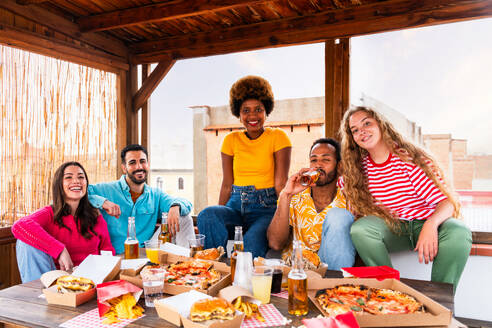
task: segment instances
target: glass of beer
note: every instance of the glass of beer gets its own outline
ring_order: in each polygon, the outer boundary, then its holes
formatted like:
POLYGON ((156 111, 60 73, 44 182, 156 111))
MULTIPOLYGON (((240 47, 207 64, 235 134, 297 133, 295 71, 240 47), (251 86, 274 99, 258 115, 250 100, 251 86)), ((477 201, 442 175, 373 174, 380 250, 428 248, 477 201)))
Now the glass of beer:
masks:
POLYGON ((269 267, 265 266, 257 266, 253 268, 251 280, 253 292, 254 297, 262 302, 262 304, 266 304, 270 302, 271 289, 272 283, 272 277, 273 269, 269 267))
POLYGON ((200 251, 204 249, 204 245, 205 235, 201 234, 196 234, 195 237, 191 238, 188 239, 190 250, 190 257, 193 257, 197 251, 200 251))
POLYGON ((320 174, 319 171, 315 170, 311 171, 308 171, 302 174, 301 177, 301 185, 305 186, 309 186, 314 183, 318 180, 320 174))

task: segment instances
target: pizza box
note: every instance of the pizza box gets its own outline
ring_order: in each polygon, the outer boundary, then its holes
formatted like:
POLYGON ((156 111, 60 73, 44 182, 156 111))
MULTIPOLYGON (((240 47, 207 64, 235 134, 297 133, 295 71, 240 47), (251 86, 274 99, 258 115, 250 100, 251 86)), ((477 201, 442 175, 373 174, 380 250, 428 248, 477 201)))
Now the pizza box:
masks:
POLYGON ((373 315, 369 314, 359 315, 355 315, 360 327, 416 327, 439 326, 448 326, 452 318, 452 314, 450 310, 436 302, 430 298, 396 279, 386 279, 381 281, 374 279, 344 278, 336 279, 322 279, 313 277, 308 280, 308 295, 311 300, 324 315, 327 315, 315 298, 316 292, 321 289, 333 287, 337 285, 348 284, 356 285, 361 284, 371 287, 380 288, 388 288, 406 293, 414 297, 425 306, 425 313, 403 314, 373 315))
MULTIPOLYGON (((206 290, 200 290, 200 291, 209 295, 213 296, 217 295, 220 290, 225 287, 230 285, 231 283, 230 267, 225 264, 221 262, 207 261, 213 263, 213 268, 218 271, 221 275, 221 279, 216 283, 211 286, 206 290)), ((164 282, 164 293, 172 295, 175 295, 192 290, 194 288, 187 286, 179 286, 171 284, 164 282)), ((135 285, 143 288, 143 284, 142 279, 140 275, 136 276, 131 276, 123 274, 120 274, 119 278, 126 281, 130 282, 135 285)), ((172 260, 168 262, 161 263, 161 265, 166 265, 174 263, 185 260, 190 260, 190 258, 178 256, 170 253, 168 258, 166 254, 166 260, 172 260)))
POLYGON ((202 322, 194 322, 189 319, 190 310, 193 303, 199 300, 212 297, 211 296, 195 290, 190 290, 190 291, 166 298, 153 301, 159 317, 166 320, 179 327, 184 325, 184 328, 240 328, 245 315, 242 312, 236 311, 236 316, 231 320, 210 320, 202 322))
MULTIPOLYGON (((42 289, 48 303, 76 307, 96 297, 96 287, 86 291, 63 293, 58 292, 57 286, 54 284, 59 277, 66 275, 70 275, 70 273, 60 270, 54 270, 43 274, 40 279, 42 283, 46 288, 42 289)), ((108 281, 114 278, 119 272, 121 259, 118 257, 94 255, 90 255, 73 271, 72 275, 91 279, 96 285, 105 281, 108 281)))
POLYGON ((122 274, 130 276, 135 276, 139 274, 142 269, 149 261, 147 258, 139 258, 137 259, 124 259, 121 261, 120 274, 122 274))

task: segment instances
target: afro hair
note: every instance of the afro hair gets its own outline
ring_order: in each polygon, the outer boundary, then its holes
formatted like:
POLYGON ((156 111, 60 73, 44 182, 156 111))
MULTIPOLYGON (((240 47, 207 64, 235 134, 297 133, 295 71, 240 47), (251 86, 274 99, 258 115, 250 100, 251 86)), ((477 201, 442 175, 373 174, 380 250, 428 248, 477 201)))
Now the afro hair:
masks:
POLYGON ((240 79, 233 84, 230 90, 230 108, 233 115, 239 118, 240 114, 240 109, 243 102, 249 99, 257 99, 264 105, 267 116, 272 112, 274 104, 274 97, 271 86, 268 81, 258 76, 249 76, 246 76, 240 79))

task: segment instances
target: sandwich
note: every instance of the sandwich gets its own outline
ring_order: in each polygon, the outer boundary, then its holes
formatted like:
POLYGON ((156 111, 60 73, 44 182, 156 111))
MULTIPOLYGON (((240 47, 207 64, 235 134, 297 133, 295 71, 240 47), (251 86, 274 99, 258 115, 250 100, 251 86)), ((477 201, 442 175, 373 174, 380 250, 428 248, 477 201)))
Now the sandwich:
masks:
POLYGON ((218 260, 223 253, 224 255, 224 249, 221 245, 217 248, 212 248, 196 252, 194 256, 195 259, 212 260, 218 260))
POLYGON ((232 304, 222 299, 218 298, 212 298, 208 299, 203 299, 196 302, 192 306, 190 312, 190 319, 193 321, 204 321, 208 320, 217 319, 229 320, 233 319, 236 311, 232 304))
POLYGON ((66 275, 61 277, 57 279, 56 283, 59 292, 70 291, 87 291, 95 287, 95 285, 93 281, 89 279, 70 275, 66 275))

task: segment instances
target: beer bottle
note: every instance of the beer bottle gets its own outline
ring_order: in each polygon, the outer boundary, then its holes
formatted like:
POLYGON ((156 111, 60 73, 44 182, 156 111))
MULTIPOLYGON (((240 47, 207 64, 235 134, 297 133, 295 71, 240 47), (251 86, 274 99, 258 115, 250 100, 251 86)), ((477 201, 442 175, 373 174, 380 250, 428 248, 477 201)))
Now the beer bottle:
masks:
POLYGON ((167 213, 163 211, 162 216, 161 227, 161 231, 158 237, 159 240, 161 244, 163 244, 167 242, 171 242, 171 240, 167 223, 167 213))
POLYGON ((236 226, 235 229, 235 234, 233 248, 231 256, 231 281, 234 282, 235 270, 236 267, 237 253, 240 252, 244 251, 244 247, 242 230, 242 226, 236 226))
POLYGON ((303 269, 304 265, 302 254, 302 245, 299 240, 293 240, 292 268, 288 275, 288 310, 289 314, 299 316, 308 314, 308 306, 307 283, 307 276, 303 269))
POLYGON ((128 223, 127 238, 124 243, 125 253, 125 259, 134 259, 138 258, 139 254, 139 244, 138 240, 136 236, 135 219, 134 217, 129 217, 128 219, 128 223))

